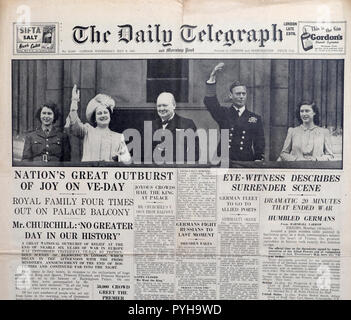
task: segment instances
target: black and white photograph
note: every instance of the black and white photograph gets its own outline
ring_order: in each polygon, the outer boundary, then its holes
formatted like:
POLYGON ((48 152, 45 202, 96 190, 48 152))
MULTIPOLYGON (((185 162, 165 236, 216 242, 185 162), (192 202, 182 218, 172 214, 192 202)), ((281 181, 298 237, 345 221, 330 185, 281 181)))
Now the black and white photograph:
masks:
POLYGON ((343 142, 343 132, 344 60, 324 59, 305 60, 301 59, 194 59, 66 60, 12 60, 13 165, 18 166, 26 165, 45 166, 164 166, 274 168, 342 168, 343 142))

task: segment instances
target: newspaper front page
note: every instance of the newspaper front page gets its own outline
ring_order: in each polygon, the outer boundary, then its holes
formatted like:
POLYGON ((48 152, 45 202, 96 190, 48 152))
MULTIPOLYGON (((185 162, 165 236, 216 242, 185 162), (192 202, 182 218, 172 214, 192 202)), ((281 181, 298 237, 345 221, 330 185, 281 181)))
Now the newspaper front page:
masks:
MULTIPOLYGON (((1 196, 0 245, 1 299, 187 300, 350 299, 350 140, 349 45, 350 5, 348 1, 128 1, 109 1, 26 1, 0 2, 1 32, 1 95, 4 103, 0 110, 2 155, 0 161, 1 196)), ((173 308, 173 314, 200 313, 219 313, 218 305, 212 304, 206 310, 173 308)))

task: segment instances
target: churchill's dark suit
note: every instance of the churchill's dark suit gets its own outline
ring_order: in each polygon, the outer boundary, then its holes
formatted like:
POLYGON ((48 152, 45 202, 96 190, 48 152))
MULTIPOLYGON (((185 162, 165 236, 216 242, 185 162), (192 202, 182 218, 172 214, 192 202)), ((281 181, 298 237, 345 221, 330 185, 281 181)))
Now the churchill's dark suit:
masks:
POLYGON ((221 129, 229 129, 229 159, 235 161, 245 161, 264 160, 264 154, 265 144, 263 127, 261 117, 256 114, 245 109, 245 110, 240 117, 234 107, 222 107, 219 103, 215 91, 216 84, 207 84, 207 89, 206 96, 204 99, 204 103, 214 119, 219 125, 221 129))
MULTIPOLYGON (((191 148, 195 148, 194 153, 195 157, 195 161, 197 161, 199 157, 199 147, 198 138, 196 137, 194 146, 190 146, 186 138, 185 139, 184 147, 180 143, 176 141, 177 131, 181 131, 191 129, 195 134, 197 129, 195 123, 190 119, 182 117, 176 114, 174 114, 173 118, 167 122, 165 129, 163 129, 162 121, 160 117, 152 121, 152 131, 154 136, 155 131, 160 129, 163 130, 168 130, 172 134, 173 140, 173 145, 171 146, 173 150, 173 161, 176 161, 176 156, 180 149, 178 148, 184 148, 184 160, 186 163, 187 159, 187 151, 191 148)), ((166 139, 164 137, 162 141, 153 141, 153 149, 154 151, 157 147, 160 152, 166 152, 165 148, 159 145, 166 139)))

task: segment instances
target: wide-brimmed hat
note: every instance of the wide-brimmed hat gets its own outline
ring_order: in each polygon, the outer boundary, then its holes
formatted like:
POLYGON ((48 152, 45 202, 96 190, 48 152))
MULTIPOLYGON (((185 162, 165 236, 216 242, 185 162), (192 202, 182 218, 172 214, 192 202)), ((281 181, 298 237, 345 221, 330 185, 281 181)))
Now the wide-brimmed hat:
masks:
POLYGON ((105 94, 99 94, 89 101, 89 102, 86 109, 86 118, 91 124, 91 119, 92 115, 95 111, 97 108, 97 107, 102 105, 111 110, 111 112, 112 112, 115 106, 115 102, 112 97, 109 96, 105 94))

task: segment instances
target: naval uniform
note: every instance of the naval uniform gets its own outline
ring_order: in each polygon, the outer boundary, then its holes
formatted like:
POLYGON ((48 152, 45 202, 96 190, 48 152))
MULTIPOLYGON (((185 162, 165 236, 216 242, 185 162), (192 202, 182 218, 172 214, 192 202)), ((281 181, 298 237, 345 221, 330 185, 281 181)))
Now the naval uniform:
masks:
MULTIPOLYGON (((173 139, 173 152, 172 150, 173 156, 173 161, 176 162, 177 149, 179 153, 180 144, 176 142, 177 130, 183 130, 192 129, 196 133, 197 128, 193 120, 186 118, 180 116, 175 113, 173 117, 169 120, 163 123, 160 117, 152 121, 152 135, 154 135, 155 131, 160 129, 164 130, 168 130, 172 135, 173 139)), ((160 142, 155 140, 153 143, 153 149, 154 151, 157 147, 161 153, 165 152, 165 148, 161 145, 165 138, 160 142)), ((195 158, 193 160, 197 161, 199 157, 199 147, 198 136, 195 139, 195 147, 194 154, 195 158)), ((186 164, 187 160, 187 152, 189 148, 186 137, 184 140, 184 161, 186 164)))
POLYGON ((45 133, 41 127, 36 130, 30 133, 26 136, 25 141, 23 153, 22 160, 29 161, 45 162, 60 161, 70 161, 70 143, 67 134, 60 131, 56 128, 52 127, 50 131, 46 132, 45 133))
POLYGON ((261 117, 256 114, 245 109, 240 116, 238 112, 234 106, 228 107, 221 107, 216 95, 216 84, 210 84, 206 83, 206 95, 204 99, 204 103, 214 119, 219 125, 221 129, 229 129, 229 158, 233 161, 245 161, 264 160, 264 156, 265 144, 263 127, 261 117))

